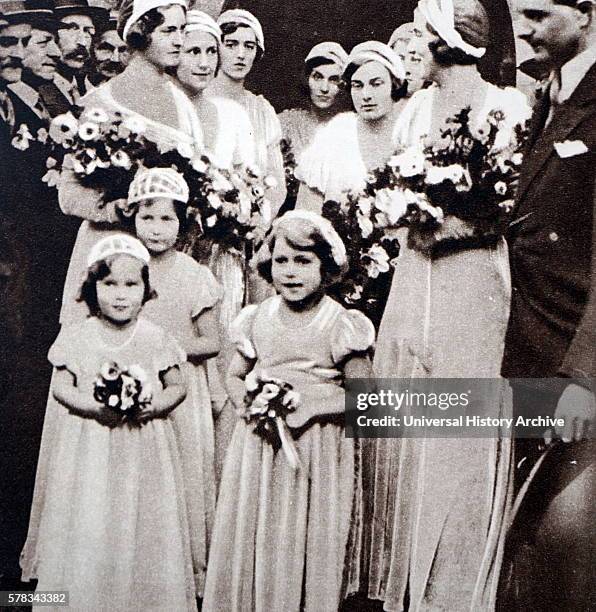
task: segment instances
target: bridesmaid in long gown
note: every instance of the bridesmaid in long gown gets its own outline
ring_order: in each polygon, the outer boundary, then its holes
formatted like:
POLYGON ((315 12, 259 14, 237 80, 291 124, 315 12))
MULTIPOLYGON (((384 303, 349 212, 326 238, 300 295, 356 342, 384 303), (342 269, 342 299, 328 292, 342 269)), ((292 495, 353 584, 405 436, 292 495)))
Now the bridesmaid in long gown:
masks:
POLYGON ((348 55, 338 42, 323 42, 314 46, 307 55, 304 62, 304 74, 308 95, 308 100, 305 108, 295 108, 286 110, 279 114, 283 138, 291 143, 293 155, 297 156, 312 142, 314 135, 319 128, 327 124, 342 108, 343 94, 341 86, 342 75, 348 55))
POLYGON ((202 130, 205 150, 211 161, 221 168, 231 170, 236 166, 251 166, 256 163, 255 146, 251 123, 247 113, 242 106, 233 100, 221 97, 209 97, 205 95, 206 90, 217 75, 220 68, 220 48, 221 30, 215 20, 204 12, 193 9, 188 11, 184 42, 177 72, 178 79, 197 112, 202 130))
POLYGON ((315 138, 299 158, 295 176, 301 181, 296 207, 311 210, 320 214, 324 200, 337 198, 342 192, 363 187, 368 172, 383 165, 395 151, 396 121, 403 106, 401 99, 404 91, 405 71, 400 58, 386 45, 377 41, 368 41, 354 47, 347 60, 343 76, 351 96, 355 112, 340 113, 316 133, 315 138))
POLYGON ((281 128, 275 111, 269 102, 261 95, 257 95, 245 88, 245 80, 256 61, 260 61, 265 51, 265 41, 262 26, 256 17, 249 12, 241 9, 231 9, 222 13, 217 20, 222 32, 222 41, 220 58, 221 62, 220 70, 211 87, 211 95, 227 98, 235 101, 247 111, 251 122, 255 145, 255 159, 257 168, 276 179, 277 187, 269 192, 274 217, 284 201, 286 196, 283 162, 280 146, 281 136, 281 128))
MULTIPOLYGON (((368 596, 384 600, 385 610, 401 611, 408 591, 411 610, 488 610, 494 606, 495 587, 502 552, 501 539, 510 502, 511 444, 493 431, 487 433, 488 439, 414 439, 380 440, 365 446, 373 466, 368 489, 372 489, 371 514, 364 522, 369 533, 364 565, 368 565, 368 596)), ((402 249, 396 265, 392 287, 379 332, 374 364, 377 377, 386 378, 498 378, 509 309, 510 283, 506 243, 497 233, 477 237, 471 224, 449 216, 434 236, 435 246, 427 253, 408 247, 408 229, 402 231, 402 249)), ((516 140, 515 125, 523 124, 530 114, 524 95, 511 88, 501 89, 483 80, 476 66, 488 42, 488 17, 478 0, 455 0, 452 14, 444 0, 440 9, 435 0, 420 0, 418 15, 429 25, 422 30, 425 39, 427 78, 437 84, 414 95, 399 120, 397 139, 404 146, 441 145, 445 120, 470 106, 473 130, 483 126, 492 110, 501 109, 505 118, 494 148, 506 148, 516 140)), ((507 412, 509 397, 495 395, 495 407, 507 412)))
MULTIPOLYGON (((256 161, 256 147, 251 122, 245 109, 234 100, 222 97, 205 96, 205 91, 216 76, 220 68, 221 30, 217 23, 207 14, 196 10, 190 10, 187 15, 187 24, 184 44, 177 76, 198 114, 203 133, 206 153, 216 166, 229 170, 242 166, 254 166, 256 161)), ((221 302, 216 306, 223 348, 218 358, 207 361, 210 392, 216 418, 215 431, 215 473, 220 474, 234 422, 232 411, 225 409, 227 394, 223 388, 222 377, 231 358, 232 346, 228 340, 231 324, 246 302, 246 262, 243 254, 221 251, 217 246, 203 240, 201 244, 201 258, 212 270, 223 289, 221 302)))

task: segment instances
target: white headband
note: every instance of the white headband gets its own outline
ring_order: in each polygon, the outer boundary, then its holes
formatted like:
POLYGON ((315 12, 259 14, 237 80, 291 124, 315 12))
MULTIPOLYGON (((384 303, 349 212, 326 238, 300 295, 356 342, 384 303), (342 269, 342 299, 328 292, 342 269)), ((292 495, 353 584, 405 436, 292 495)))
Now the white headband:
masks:
POLYGON ((408 41, 411 37, 414 29, 414 24, 410 22, 401 25, 394 30, 387 44, 392 49, 396 43, 400 39, 408 38, 408 41))
POLYGON ((237 23, 247 26, 252 29, 262 52, 265 52, 265 43, 263 30, 260 22, 253 14, 248 11, 241 9, 231 9, 223 12, 217 19, 217 23, 220 27, 224 24, 229 23, 237 23))
POLYGON ((113 255, 120 254, 128 255, 140 260, 149 265, 150 258, 150 254, 143 244, 138 239, 126 234, 115 234, 102 239, 95 243, 91 249, 87 259, 87 267, 89 268, 97 262, 104 260, 113 255))
POLYGON ((315 226, 330 246, 333 259, 339 268, 344 268, 347 264, 347 256, 345 246, 341 238, 329 221, 320 215, 311 211, 303 210, 292 210, 287 212, 273 223, 272 228, 273 231, 282 224, 295 219, 306 221, 315 226))
POLYGON ((187 0, 134 0, 133 5, 133 10, 131 15, 127 20, 123 28, 122 39, 125 41, 131 27, 142 16, 152 10, 158 8, 171 5, 179 5, 187 9, 187 0))
POLYGON ((348 55, 341 45, 335 42, 326 41, 318 44, 313 47, 305 58, 305 63, 314 58, 322 58, 330 60, 339 66, 342 72, 344 68, 348 57, 348 55))
POLYGON ((403 63, 400 57, 387 45, 378 41, 366 41, 355 46, 349 55, 347 61, 347 65, 352 64, 361 65, 370 61, 375 61, 380 63, 387 68, 394 77, 401 81, 405 80, 406 74, 403 63))
POLYGON ((461 35, 455 28, 455 18, 453 0, 420 0, 418 6, 427 23, 435 30, 440 37, 449 47, 459 49, 468 55, 476 58, 480 58, 484 56, 486 49, 475 47, 464 41, 461 35))
POLYGON ((187 12, 187 22, 185 32, 187 33, 197 31, 202 31, 210 34, 216 38, 218 43, 220 42, 222 33, 221 29, 215 20, 205 12, 193 9, 187 12))
POLYGON ((184 203, 188 203, 189 197, 189 188, 183 176, 172 168, 152 168, 150 169, 141 169, 136 173, 134 178, 129 187, 128 200, 128 204, 133 204, 147 199, 162 198, 169 198, 184 203))

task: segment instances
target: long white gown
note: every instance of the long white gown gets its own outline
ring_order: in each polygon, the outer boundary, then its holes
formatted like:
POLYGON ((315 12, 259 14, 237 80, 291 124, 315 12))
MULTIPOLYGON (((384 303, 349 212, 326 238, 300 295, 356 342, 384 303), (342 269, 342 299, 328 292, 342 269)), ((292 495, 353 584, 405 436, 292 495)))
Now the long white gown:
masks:
MULTIPOLYGON (((383 600, 386 611, 403 611, 405 592, 409 590, 410 610, 486 610, 494 603, 502 550, 502 538, 511 501, 511 446, 509 438, 498 439, 493 431, 490 439, 383 439, 366 441, 364 469, 368 478, 372 516, 365 517, 368 547, 364 552, 369 597, 383 600)), ((379 331, 374 362, 375 374, 381 378, 499 378, 511 289, 507 245, 502 238, 472 247, 456 240, 439 254, 428 255, 407 246, 407 230, 403 230, 391 291, 379 331)), ((530 113, 524 95, 511 88, 501 89, 489 84, 485 105, 474 122, 476 130, 483 125, 492 110, 502 109, 507 115, 494 147, 505 148, 515 136, 514 125, 530 113)), ((416 93, 398 121, 398 139, 405 146, 422 146, 428 132, 439 89, 433 87, 416 93)), ((495 404, 506 417, 511 408, 509 396, 495 395, 495 404)))

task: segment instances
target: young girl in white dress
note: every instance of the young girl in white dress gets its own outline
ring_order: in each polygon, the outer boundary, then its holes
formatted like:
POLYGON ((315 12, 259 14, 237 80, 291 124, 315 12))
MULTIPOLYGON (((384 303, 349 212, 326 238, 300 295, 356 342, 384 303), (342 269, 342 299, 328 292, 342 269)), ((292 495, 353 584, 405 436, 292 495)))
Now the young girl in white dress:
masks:
POLYGON ((167 167, 139 171, 130 187, 128 205, 136 208, 134 219, 136 235, 152 255, 149 264, 151 283, 158 296, 144 307, 144 316, 171 334, 187 354, 188 361, 181 368, 187 387, 187 398, 171 416, 180 453, 184 487, 184 497, 187 505, 193 566, 198 597, 202 597, 205 579, 209 542, 213 526, 215 508, 214 427, 210 388, 208 384, 207 360, 217 355, 220 344, 215 308, 221 297, 221 288, 208 268, 175 249, 179 233, 185 231, 188 223, 187 217, 188 187, 182 176, 167 167))
POLYGON ((219 495, 203 610, 262 612, 272 610, 296 611, 337 611, 343 595, 343 576, 352 508, 354 473, 354 441, 345 437, 343 422, 344 400, 343 380, 347 377, 366 377, 370 369, 366 355, 374 340, 373 324, 357 310, 347 310, 325 294, 327 288, 341 277, 346 267, 345 246, 328 221, 308 211, 290 211, 276 221, 260 256, 259 272, 272 283, 280 294, 244 309, 235 322, 233 332, 237 351, 227 375, 228 390, 238 412, 244 412, 245 378, 250 373, 263 373, 290 383, 301 396, 301 405, 286 420, 301 464, 296 470, 282 451, 276 453, 271 445, 254 432, 254 425, 239 418, 228 451, 219 495))
POLYGON ((28 537, 21 561, 24 579, 38 578, 37 590, 68 590, 71 610, 196 610, 188 527, 179 456, 172 421, 168 416, 184 399, 187 392, 181 369, 186 359, 181 347, 166 332, 139 315, 153 293, 149 281, 149 253, 138 240, 123 234, 105 237, 93 247, 88 257, 88 274, 80 293, 92 315, 82 322, 63 327, 48 356, 55 369, 46 415, 53 421, 50 452, 44 465, 38 469, 35 498, 28 537), (103 366, 111 361, 124 368, 136 365, 143 369, 153 390, 152 400, 141 409, 135 422, 122 422, 122 416, 94 399, 94 383, 103 366))

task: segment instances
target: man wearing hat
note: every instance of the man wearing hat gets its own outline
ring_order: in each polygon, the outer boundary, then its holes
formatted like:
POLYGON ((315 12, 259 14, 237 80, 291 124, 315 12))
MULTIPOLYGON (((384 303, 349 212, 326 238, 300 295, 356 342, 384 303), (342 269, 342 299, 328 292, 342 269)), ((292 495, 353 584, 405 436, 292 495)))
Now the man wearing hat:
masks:
POLYGON ((99 24, 108 19, 107 9, 89 5, 87 0, 56 0, 55 7, 55 14, 61 25, 58 34, 58 45, 62 54, 62 59, 54 82, 73 105, 86 93, 85 80, 91 53, 93 39, 96 34, 99 24))
POLYGON ((2 125, 2 135, 7 139, 15 129, 16 120, 14 103, 8 87, 9 84, 18 82, 21 78, 25 50, 31 34, 31 26, 27 20, 27 12, 24 0, 0 0, 0 121, 2 125))
POLYGON ((111 12, 108 20, 99 25, 98 32, 93 43, 87 89, 98 86, 115 76, 123 71, 127 64, 129 57, 128 47, 117 32, 117 13, 111 12))
MULTIPOLYGON (((70 102, 58 88, 54 81, 61 58, 61 52, 57 44, 57 33, 60 26, 54 14, 51 4, 44 1, 36 6, 43 7, 45 12, 32 25, 31 38, 28 45, 23 63, 24 67, 22 75, 21 84, 13 87, 14 92, 23 91, 22 99, 32 101, 31 107, 35 106, 36 99, 34 93, 38 94, 40 103, 45 107, 46 116, 53 117, 68 111, 70 107, 70 102)), ((27 6, 32 6, 32 2, 27 6)))
POLYGON ((49 4, 34 0, 27 3, 24 18, 31 25, 31 32, 23 60, 23 67, 20 81, 11 84, 9 88, 12 93, 15 106, 16 118, 15 124, 17 129, 24 123, 32 133, 42 127, 48 127, 51 116, 55 116, 58 112, 50 113, 45 99, 47 95, 54 111, 56 111, 54 101, 62 99, 63 102, 59 112, 65 112, 69 106, 67 101, 53 83, 56 68, 61 56, 55 37, 58 26, 49 4))

